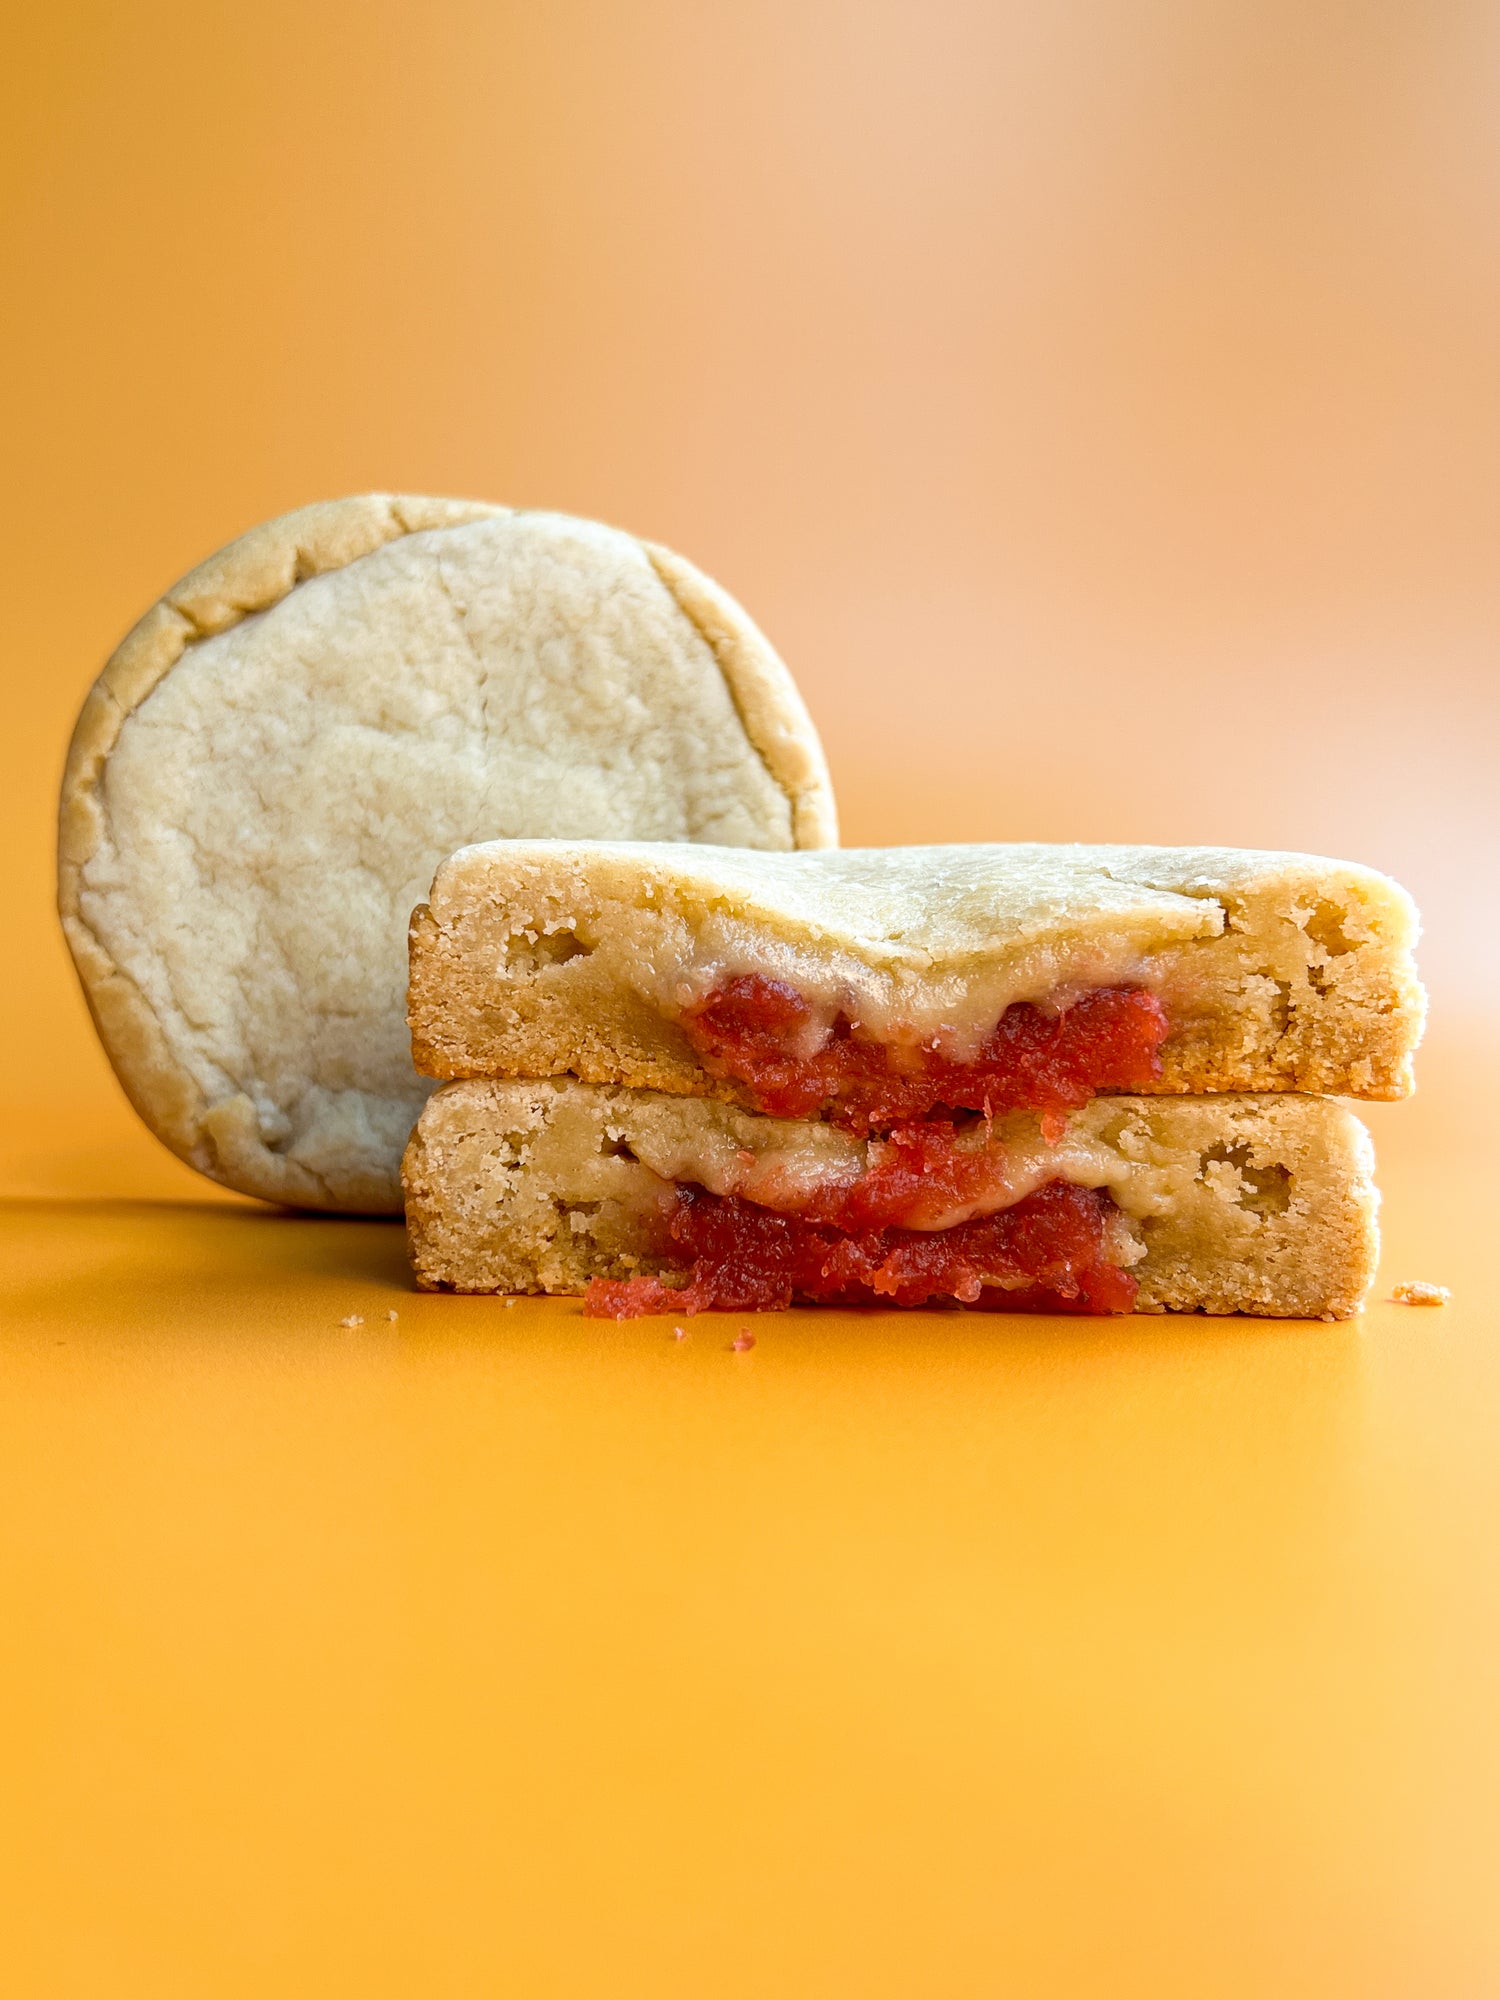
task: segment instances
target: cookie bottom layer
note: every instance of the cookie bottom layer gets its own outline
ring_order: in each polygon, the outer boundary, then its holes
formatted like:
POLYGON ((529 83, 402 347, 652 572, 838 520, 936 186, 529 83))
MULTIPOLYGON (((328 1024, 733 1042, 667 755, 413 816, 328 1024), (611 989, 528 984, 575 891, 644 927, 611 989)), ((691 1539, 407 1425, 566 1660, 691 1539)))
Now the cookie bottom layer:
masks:
MULTIPOLYGON (((865 1170, 862 1142, 817 1123, 769 1118, 711 1101, 564 1079, 533 1082, 466 1080, 447 1085, 429 1100, 407 1150, 404 1172, 411 1257, 420 1286, 464 1292, 582 1294, 593 1279, 687 1278, 672 1256, 663 1224, 683 1184, 726 1196, 773 1188, 772 1204, 788 1210, 818 1187, 848 1182, 865 1170)), ((1068 1117, 1062 1136, 1049 1146, 1024 1118, 1005 1125, 1002 1142, 1015 1154, 1017 1199, 1045 1177, 1107 1191, 1117 1211, 1112 1256, 1137 1281, 1136 1310, 1340 1319, 1357 1311, 1373 1279, 1378 1246, 1372 1148, 1362 1124, 1338 1102, 1280 1094, 1228 1094, 1210 1098, 1119 1097, 1098 1099, 1068 1117)))

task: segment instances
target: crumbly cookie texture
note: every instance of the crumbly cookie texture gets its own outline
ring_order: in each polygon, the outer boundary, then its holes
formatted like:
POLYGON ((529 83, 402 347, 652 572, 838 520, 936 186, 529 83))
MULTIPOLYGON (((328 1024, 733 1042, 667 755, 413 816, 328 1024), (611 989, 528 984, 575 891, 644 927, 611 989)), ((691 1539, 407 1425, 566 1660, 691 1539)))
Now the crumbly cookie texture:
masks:
MULTIPOLYGON (((717 1193, 744 1193, 762 1170, 805 1180, 845 1179, 861 1170, 866 1142, 821 1123, 769 1118, 710 1100, 577 1082, 470 1080, 448 1084, 428 1100, 403 1163, 411 1256, 421 1287, 469 1292, 580 1294, 590 1278, 660 1274, 650 1226, 674 1182, 694 1181, 717 1193)), ((1052 1176, 1108 1189, 1121 1211, 1124 1252, 1139 1282, 1138 1312, 1189 1310, 1301 1318, 1345 1318, 1358 1310, 1373 1279, 1378 1249, 1372 1148, 1364 1126, 1338 1102, 1283 1094, 1225 1095, 1216 1098, 1102 1097, 1072 1115, 1051 1156, 1052 1176)), ((1013 1123, 1017 1148, 1038 1145, 1037 1126, 1023 1117, 1013 1123)))
POLYGON ((784 666, 738 605, 677 555, 595 523, 471 502, 376 495, 314 505, 250 531, 179 582, 122 642, 85 702, 68 757, 60 808, 58 904, 100 1037, 136 1109, 175 1153, 214 1179, 266 1199, 328 1209, 398 1210, 400 1152, 428 1089, 411 1065, 404 1018, 407 920, 443 855, 481 836, 639 837, 790 848, 836 838, 831 792, 817 737, 784 666))
POLYGON ((1394 1285, 1391 1302, 1409 1306, 1438 1307, 1450 1303, 1451 1293, 1448 1287, 1425 1281, 1406 1281, 1394 1285))
POLYGON ((1047 1000, 1090 986, 1140 982, 1160 992, 1173 1023, 1159 1088, 1163 1093, 1284 1090, 1392 1099, 1407 1094, 1426 1002, 1411 959, 1417 916, 1405 891, 1376 871, 1308 856, 1235 850, 1019 845, 856 850, 790 855, 630 844, 501 842, 472 847, 445 862, 412 922, 409 1018, 417 1067, 430 1077, 561 1075, 748 1101, 739 1086, 708 1077, 673 1016, 726 977, 751 971, 793 983, 830 1017, 840 1010, 878 1037, 936 1033, 980 1038, 1013 1000, 1047 1000))

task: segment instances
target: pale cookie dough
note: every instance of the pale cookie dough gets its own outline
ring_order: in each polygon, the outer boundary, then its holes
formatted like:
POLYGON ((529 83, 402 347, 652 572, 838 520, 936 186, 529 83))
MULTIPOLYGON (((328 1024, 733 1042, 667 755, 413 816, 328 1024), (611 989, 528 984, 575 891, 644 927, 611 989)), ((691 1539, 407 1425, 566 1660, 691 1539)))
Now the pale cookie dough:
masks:
MULTIPOLYGON (((405 1159, 409 1243, 419 1286, 467 1292, 581 1293, 590 1278, 660 1275, 664 1264, 650 1252, 651 1224, 677 1181, 752 1199, 772 1175, 784 1206, 788 1186, 849 1182, 861 1169, 868 1143, 822 1123, 774 1119, 704 1099, 583 1083, 469 1080, 446 1085, 425 1106, 405 1159)), ((1372 1148, 1365 1127, 1340 1103, 1285 1094, 1227 1095, 1212 1098, 1102 1097, 1068 1117, 1062 1138, 1049 1150, 1029 1115, 996 1122, 1000 1141, 1016 1149, 1015 1199, 1050 1177, 1108 1190, 1120 1210, 1120 1257, 1139 1281, 1137 1312, 1186 1310, 1300 1318, 1344 1318, 1358 1310, 1374 1277, 1378 1249, 1372 1148)))
POLYGON ((446 860, 412 922, 410 1020, 417 1068, 434 1077, 560 1074, 748 1102, 748 1093, 705 1072, 673 1016, 728 977, 755 972, 793 984, 829 1022, 840 1011, 875 1039, 924 1040, 940 1033, 956 1057, 979 1042, 1011 1001, 1056 1002, 1089 987, 1139 983, 1159 993, 1171 1021, 1160 1091, 1286 1090, 1391 1099, 1407 1094, 1426 1001, 1411 959, 1417 916, 1406 893, 1377 871, 1303 855, 1215 849, 1009 845, 849 850, 793 855, 635 844, 505 842, 475 846, 446 860))
POLYGON ((59 903, 65 929, 103 1043, 136 1109, 175 1153, 215 1180, 266 1199, 326 1209, 398 1210, 400 1152, 428 1089, 412 1068, 404 1018, 407 920, 442 857, 479 838, 519 835, 702 841, 785 850, 836 839, 832 797, 818 740, 786 669, 737 604, 678 556, 596 523, 469 502, 376 495, 317 504, 251 531, 189 574, 123 640, 83 706, 67 764, 60 810, 59 903))

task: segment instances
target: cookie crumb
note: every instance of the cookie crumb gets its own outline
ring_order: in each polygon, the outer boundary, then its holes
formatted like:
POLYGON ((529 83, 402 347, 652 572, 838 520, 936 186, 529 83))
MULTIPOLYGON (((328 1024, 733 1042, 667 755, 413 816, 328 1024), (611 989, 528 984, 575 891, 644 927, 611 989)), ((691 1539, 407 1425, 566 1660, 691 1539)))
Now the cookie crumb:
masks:
POLYGON ((390 1309, 386 1312, 385 1317, 388 1322, 396 1322, 399 1318, 399 1312, 395 1309, 390 1309))
POLYGON ((365 1325, 364 1317, 358 1314, 350 1314, 341 1319, 339 1323, 342 1328, 356 1328, 365 1325))
POLYGON ((1446 1305, 1452 1296, 1449 1288, 1441 1285, 1418 1281, 1409 1281, 1395 1285, 1391 1296, 1392 1302, 1404 1305, 1433 1307, 1446 1305))
POLYGON ((732 1343, 732 1350, 736 1352, 745 1352, 753 1348, 756 1344, 756 1336, 748 1329, 743 1329, 736 1337, 732 1343))
POLYGON ((673 1338, 679 1341, 685 1339, 687 1335, 687 1329, 681 1326, 675 1326, 673 1330, 673 1338))

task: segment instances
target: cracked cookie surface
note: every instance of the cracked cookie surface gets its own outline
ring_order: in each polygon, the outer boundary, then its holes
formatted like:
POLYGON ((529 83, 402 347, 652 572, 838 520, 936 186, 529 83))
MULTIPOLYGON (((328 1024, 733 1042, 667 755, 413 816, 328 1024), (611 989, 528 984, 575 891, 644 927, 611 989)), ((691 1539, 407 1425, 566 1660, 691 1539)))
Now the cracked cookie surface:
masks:
POLYGON ((400 1209, 400 1152, 429 1087, 412 1069, 405 1019, 406 924, 441 858, 475 839, 523 835, 700 841, 778 849, 833 841, 833 804, 818 740, 787 671, 744 613, 719 588, 674 554, 592 522, 467 502, 378 495, 314 505, 249 532, 171 589, 119 646, 84 705, 69 756, 60 809, 59 902, 65 930, 103 1043, 133 1103, 160 1137, 193 1166, 240 1191, 298 1205, 372 1212, 400 1209))

